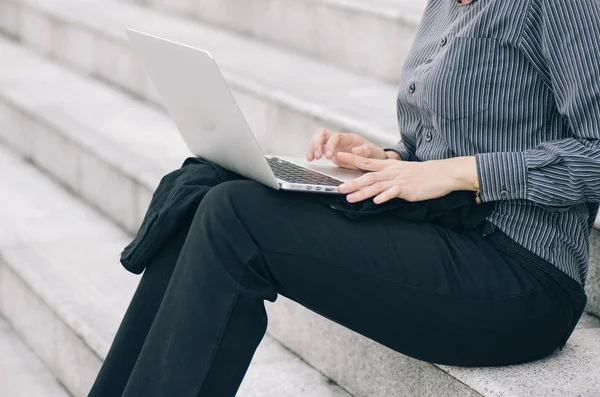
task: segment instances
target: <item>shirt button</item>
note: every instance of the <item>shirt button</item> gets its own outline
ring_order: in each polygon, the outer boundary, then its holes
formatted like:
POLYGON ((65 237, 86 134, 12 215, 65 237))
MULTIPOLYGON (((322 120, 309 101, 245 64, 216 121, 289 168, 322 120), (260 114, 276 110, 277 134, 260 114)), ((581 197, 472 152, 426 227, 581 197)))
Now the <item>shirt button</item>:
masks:
POLYGON ((443 37, 440 41, 440 45, 443 46, 445 46, 447 42, 447 38, 445 37, 443 37))
POLYGON ((415 84, 413 83, 411 83, 409 87, 409 91, 411 94, 415 92, 416 88, 415 84))
POLYGON ((509 193, 506 189, 502 189, 500 193, 501 198, 506 199, 509 197, 509 193))
POLYGON ((432 134, 431 132, 427 132, 425 135, 425 139, 428 143, 429 142, 432 140, 432 134))

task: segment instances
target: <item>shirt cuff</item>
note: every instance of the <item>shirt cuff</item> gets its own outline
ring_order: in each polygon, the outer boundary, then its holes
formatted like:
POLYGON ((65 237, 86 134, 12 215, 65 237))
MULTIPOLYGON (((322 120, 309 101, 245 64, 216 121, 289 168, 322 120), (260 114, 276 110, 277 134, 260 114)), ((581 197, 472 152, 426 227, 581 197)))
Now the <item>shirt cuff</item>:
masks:
POLYGON ((385 151, 387 150, 391 150, 397 153, 400 157, 402 161, 414 161, 415 159, 412 155, 411 151, 407 148, 403 142, 402 141, 397 144, 393 146, 381 148, 385 151))
POLYGON ((482 202, 506 200, 527 199, 527 191, 526 187, 527 177, 527 169, 524 152, 497 152, 495 153, 484 153, 476 154, 476 163, 480 189, 480 197, 482 202))

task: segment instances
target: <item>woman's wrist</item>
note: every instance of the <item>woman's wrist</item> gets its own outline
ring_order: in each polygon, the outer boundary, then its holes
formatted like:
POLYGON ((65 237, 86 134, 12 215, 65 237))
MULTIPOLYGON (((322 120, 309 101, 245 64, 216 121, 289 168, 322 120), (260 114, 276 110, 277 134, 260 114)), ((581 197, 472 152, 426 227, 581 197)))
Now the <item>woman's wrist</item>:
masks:
POLYGON ((475 191, 476 189, 474 182, 478 180, 476 161, 476 156, 464 156, 462 157, 458 157, 442 160, 447 163, 446 168, 454 190, 466 190, 475 191))
POLYGON ((384 150, 384 152, 386 155, 387 159, 390 159, 401 160, 401 158, 399 154, 393 150, 384 150))

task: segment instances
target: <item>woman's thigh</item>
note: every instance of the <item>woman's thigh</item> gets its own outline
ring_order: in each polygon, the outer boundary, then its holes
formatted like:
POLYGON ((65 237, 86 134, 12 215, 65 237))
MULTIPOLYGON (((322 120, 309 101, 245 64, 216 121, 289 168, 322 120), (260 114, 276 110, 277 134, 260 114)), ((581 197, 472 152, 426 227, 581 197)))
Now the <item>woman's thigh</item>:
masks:
POLYGON ((415 223, 388 217, 383 213, 352 221, 307 193, 276 191, 249 179, 225 182, 213 188, 204 200, 204 211, 230 207, 222 212, 222 222, 228 222, 227 216, 236 216, 231 222, 241 222, 260 252, 277 292, 317 313, 399 352, 418 359, 441 364, 472 366, 517 364, 545 357, 557 348, 565 330, 560 325, 564 314, 552 296, 548 294, 543 285, 517 262, 499 252, 477 232, 460 233, 429 223, 415 223))

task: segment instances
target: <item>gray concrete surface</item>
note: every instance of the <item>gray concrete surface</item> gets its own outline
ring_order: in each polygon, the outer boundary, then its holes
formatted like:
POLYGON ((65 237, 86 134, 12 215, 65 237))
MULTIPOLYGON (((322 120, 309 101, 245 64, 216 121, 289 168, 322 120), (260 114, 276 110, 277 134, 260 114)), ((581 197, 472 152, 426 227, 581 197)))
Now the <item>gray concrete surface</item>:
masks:
MULTIPOLYGON (((18 23, 14 32, 9 32, 40 53, 46 54, 80 72, 98 77, 160 105, 160 101, 133 54, 125 34, 125 28, 129 27, 147 31, 167 38, 210 50, 221 68, 250 124, 259 138, 264 137, 274 140, 278 150, 282 149, 291 153, 301 151, 318 127, 325 126, 344 131, 361 133, 378 143, 398 141, 396 113, 396 86, 378 80, 351 73, 329 64, 308 58, 299 54, 196 22, 163 14, 146 8, 124 3, 93 0, 54 0, 50 2, 43 0, 0 0, 0 3, 17 4, 18 23)), ((264 150, 270 150, 275 147, 268 145, 264 150)))
MULTIPOLYGON (((118 253, 129 242, 129 237, 32 166, 21 161, 4 148, 0 147, 0 167, 9 172, 0 172, 0 311, 47 366, 75 397, 86 396, 106 354, 139 278, 125 271, 118 262, 118 253)), ((346 392, 269 336, 265 335, 255 354, 250 367, 237 395, 241 397, 290 397, 299 395, 313 397, 351 397, 346 392)), ((3 365, 2 356, 7 341, 0 322, 0 371, 3 365)), ((53 397, 61 394, 29 394, 28 397, 44 396, 53 397)), ((4 386, 0 372, 0 392, 4 386)), ((1 397, 13 397, 13 395, 0 393, 1 397)), ((24 371, 23 378, 33 374, 24 371)), ((33 373, 42 373, 32 366, 33 373)))
POLYGON ((423 11, 427 2, 423 0, 285 0, 200 0, 139 0, 135 2, 178 13, 288 48, 360 73, 377 77, 393 82, 397 80, 401 66, 413 40, 423 11))
MULTIPOLYGON (((588 297, 588 301, 586 307, 586 311, 600 317, 600 230, 593 230, 590 237, 590 259, 587 279, 586 284, 586 293, 588 297)), ((600 224, 596 226, 600 228, 600 224)))
POLYGON ((546 397, 591 397, 600 395, 600 338, 600 330, 596 319, 590 319, 594 326, 590 328, 577 327, 562 352, 557 352, 546 358, 529 363, 498 368, 478 368, 474 369, 442 366, 449 373, 461 381, 472 386, 476 390, 484 396, 501 397, 541 396, 546 397))
POLYGON ((69 397, 69 395, 44 365, 9 326, 4 319, 0 316, 0 396, 7 397, 69 397))

